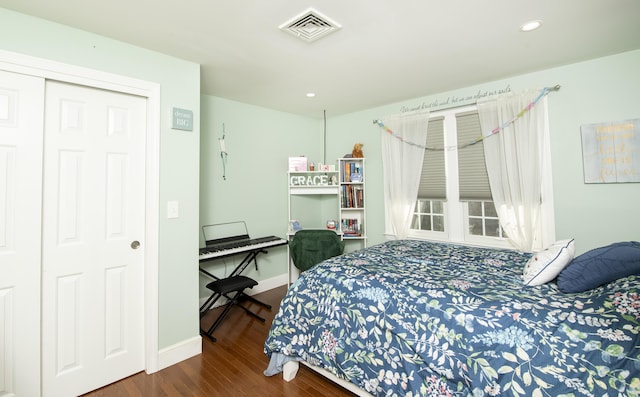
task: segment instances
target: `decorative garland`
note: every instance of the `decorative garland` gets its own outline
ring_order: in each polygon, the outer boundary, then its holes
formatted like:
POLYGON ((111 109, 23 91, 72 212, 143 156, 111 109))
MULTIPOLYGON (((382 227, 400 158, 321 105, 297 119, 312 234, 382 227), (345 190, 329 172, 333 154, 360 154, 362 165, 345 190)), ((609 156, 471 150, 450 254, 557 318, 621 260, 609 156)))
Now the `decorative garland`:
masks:
MULTIPOLYGON (((486 138, 482 135, 478 138, 472 141, 462 145, 457 145, 440 148, 431 148, 412 142, 406 140, 394 132, 380 120, 374 120, 373 123, 376 124, 386 132, 405 143, 409 145, 418 147, 425 150, 436 151, 441 151, 449 149, 461 149, 479 143, 486 138)), ((493 129, 487 137, 498 133, 508 127, 530 110, 545 96, 550 92, 559 90, 561 86, 557 85, 553 87, 544 87, 536 98, 526 106, 512 119, 493 129)))

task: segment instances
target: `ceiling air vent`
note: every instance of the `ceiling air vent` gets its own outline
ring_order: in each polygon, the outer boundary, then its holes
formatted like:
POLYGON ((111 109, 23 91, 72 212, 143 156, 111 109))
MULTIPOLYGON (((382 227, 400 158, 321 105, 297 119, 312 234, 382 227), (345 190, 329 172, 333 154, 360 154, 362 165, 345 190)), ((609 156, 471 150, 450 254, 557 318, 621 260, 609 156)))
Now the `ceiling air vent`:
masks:
POLYGON ((280 29, 293 35, 305 41, 310 42, 314 41, 341 28, 341 26, 318 12, 311 7, 299 15, 279 26, 280 29))

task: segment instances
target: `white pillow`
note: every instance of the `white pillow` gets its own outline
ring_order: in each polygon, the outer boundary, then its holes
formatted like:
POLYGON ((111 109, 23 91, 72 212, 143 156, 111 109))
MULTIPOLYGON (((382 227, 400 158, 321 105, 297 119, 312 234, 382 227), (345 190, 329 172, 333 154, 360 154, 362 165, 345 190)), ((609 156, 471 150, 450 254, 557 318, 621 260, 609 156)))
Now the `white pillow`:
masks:
POLYGON ((575 250, 574 238, 569 240, 562 240, 558 241, 545 250, 534 254, 526 264, 524 268, 524 284, 528 286, 534 286, 543 284, 555 279, 562 270, 565 267, 570 263, 574 256, 575 250))

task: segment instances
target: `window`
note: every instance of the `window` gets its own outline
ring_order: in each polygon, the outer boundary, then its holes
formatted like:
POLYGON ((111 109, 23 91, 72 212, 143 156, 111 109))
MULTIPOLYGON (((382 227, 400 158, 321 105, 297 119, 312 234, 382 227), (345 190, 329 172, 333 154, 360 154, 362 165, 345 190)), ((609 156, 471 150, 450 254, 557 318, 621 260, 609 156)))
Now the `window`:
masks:
POLYGON ((506 237, 504 232, 500 226, 498 216, 493 202, 489 201, 467 201, 468 215, 468 220, 469 226, 468 231, 469 235, 478 236, 497 237, 501 238, 506 237))
POLYGON ((445 158, 444 151, 444 117, 432 117, 429 121, 426 146, 434 150, 427 150, 424 157, 418 197, 411 228, 417 230, 441 233, 444 237, 445 231, 445 216, 444 211, 446 196, 445 158))
POLYGON ((440 232, 444 232, 444 201, 438 200, 418 200, 414 214, 411 229, 440 232))
POLYGON ((504 247, 508 246, 504 231, 500 228, 497 213, 492 201, 484 159, 484 151, 479 117, 475 105, 436 112, 432 112, 427 133, 427 141, 417 202, 412 221, 410 237, 504 247))

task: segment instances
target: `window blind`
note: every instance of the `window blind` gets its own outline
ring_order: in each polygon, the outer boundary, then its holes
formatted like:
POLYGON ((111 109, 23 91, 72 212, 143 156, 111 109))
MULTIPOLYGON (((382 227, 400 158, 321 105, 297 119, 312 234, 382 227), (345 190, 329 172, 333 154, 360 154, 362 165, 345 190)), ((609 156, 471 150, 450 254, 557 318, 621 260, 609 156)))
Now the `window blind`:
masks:
POLYGON ((459 185, 460 201, 479 200, 492 200, 485 161, 483 143, 482 141, 472 145, 466 146, 482 135, 481 128, 478 112, 475 111, 456 114, 458 157, 459 185))
POLYGON ((446 183, 444 149, 444 117, 437 117, 429 120, 427 135, 426 148, 423 163, 418 194, 418 199, 446 199, 446 183))

